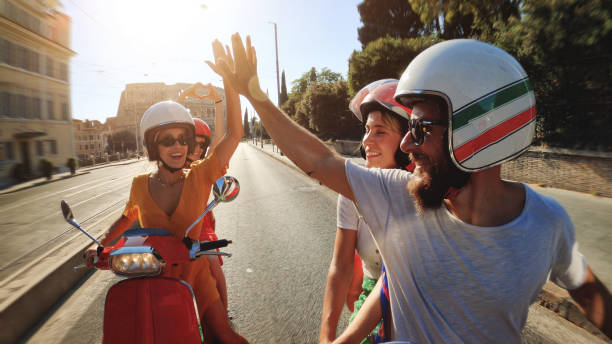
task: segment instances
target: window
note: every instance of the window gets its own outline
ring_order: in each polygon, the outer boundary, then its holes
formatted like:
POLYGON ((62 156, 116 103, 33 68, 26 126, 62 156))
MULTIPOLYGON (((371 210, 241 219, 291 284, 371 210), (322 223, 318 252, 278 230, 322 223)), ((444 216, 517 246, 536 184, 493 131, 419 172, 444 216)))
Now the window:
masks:
POLYGON ((14 117, 18 116, 17 115, 18 107, 17 103, 18 101, 18 96, 15 94, 10 94, 9 111, 9 116, 14 117))
POLYGON ((44 155, 43 142, 44 141, 35 141, 36 143, 36 150, 37 156, 42 156, 44 155))
POLYGON ((8 64, 13 66, 17 66, 17 46, 14 44, 10 42, 7 42, 8 58, 8 64))
POLYGON ((40 98, 35 97, 31 99, 32 103, 32 112, 33 118, 40 119, 42 119, 41 101, 40 98))
POLYGON ((0 115, 9 115, 10 111, 10 94, 7 92, 0 92, 0 115))
POLYGON ((93 141, 93 135, 89 135, 89 140, 92 141, 93 141))
POLYGON ((9 59, 9 42, 1 38, 0 39, 0 63, 7 63, 8 65, 9 59))
POLYGON ((39 59, 39 55, 37 52, 31 51, 30 54, 30 64, 31 62, 30 70, 34 72, 39 73, 40 72, 39 59))
POLYGON ((52 100, 48 100, 47 103, 47 118, 51 120, 55 120, 54 109, 54 104, 52 100))
POLYGON ((17 95, 17 110, 15 114, 18 117, 25 117, 26 113, 26 96, 24 95, 17 95))
POLYGON ((25 99, 24 118, 31 118, 33 117, 32 112, 32 107, 33 109, 32 102, 32 98, 28 97, 29 96, 25 96, 24 95, 25 99))
POLYGON ((17 46, 16 53, 16 60, 17 64, 16 66, 20 68, 25 69, 27 68, 27 55, 28 51, 25 47, 17 46))
POLYGON ((52 154, 57 154, 57 147, 56 140, 47 140, 49 144, 50 152, 52 154))
POLYGON ((94 148, 94 144, 90 144, 89 147, 89 148, 93 150, 94 148))
POLYGON ((4 147, 5 155, 7 160, 14 160, 15 158, 13 148, 13 142, 4 142, 4 147))
POLYGON ((46 69, 45 73, 47 76, 54 77, 54 67, 53 60, 52 58, 47 56, 46 61, 46 69))
POLYGON ((60 63, 59 66, 59 77, 61 80, 68 81, 68 76, 67 65, 64 63, 60 63))
POLYGON ((62 103, 62 118, 64 121, 68 121, 69 120, 68 111, 68 107, 67 103, 62 103))

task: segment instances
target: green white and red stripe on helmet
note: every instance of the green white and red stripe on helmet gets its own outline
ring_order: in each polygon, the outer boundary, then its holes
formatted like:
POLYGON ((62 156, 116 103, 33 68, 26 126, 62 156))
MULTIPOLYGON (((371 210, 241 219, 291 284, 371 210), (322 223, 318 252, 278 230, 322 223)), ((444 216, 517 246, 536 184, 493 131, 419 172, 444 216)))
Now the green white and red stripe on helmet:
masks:
POLYGON ((398 84, 395 97, 399 103, 410 107, 413 102, 424 96, 438 96, 447 103, 449 116, 448 121, 449 149, 451 158, 456 166, 463 171, 472 172, 496 166, 519 155, 530 146, 535 130, 535 96, 526 73, 516 59, 501 49, 490 44, 474 40, 458 39, 439 43, 425 50, 414 59, 405 70, 398 84))

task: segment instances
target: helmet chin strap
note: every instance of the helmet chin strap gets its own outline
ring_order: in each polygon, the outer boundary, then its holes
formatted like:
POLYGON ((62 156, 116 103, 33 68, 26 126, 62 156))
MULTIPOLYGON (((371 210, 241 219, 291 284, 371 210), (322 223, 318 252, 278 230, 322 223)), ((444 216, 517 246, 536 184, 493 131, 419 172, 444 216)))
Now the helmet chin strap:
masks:
POLYGON ((164 159, 160 159, 161 163, 162 163, 162 167, 163 167, 172 173, 174 173, 178 171, 183 169, 183 167, 175 168, 171 167, 165 163, 166 162, 162 160, 164 159))

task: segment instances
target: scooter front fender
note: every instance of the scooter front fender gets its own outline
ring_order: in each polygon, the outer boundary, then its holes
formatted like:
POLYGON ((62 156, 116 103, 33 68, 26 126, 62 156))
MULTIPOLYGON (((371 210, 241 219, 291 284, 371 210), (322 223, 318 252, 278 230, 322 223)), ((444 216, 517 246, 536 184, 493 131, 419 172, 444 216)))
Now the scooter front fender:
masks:
POLYGON ((154 278, 137 278, 122 280, 109 289, 106 299, 104 318, 103 344, 131 343, 135 344, 156 343, 202 343, 197 307, 191 288, 186 282, 174 279, 158 277, 154 278))

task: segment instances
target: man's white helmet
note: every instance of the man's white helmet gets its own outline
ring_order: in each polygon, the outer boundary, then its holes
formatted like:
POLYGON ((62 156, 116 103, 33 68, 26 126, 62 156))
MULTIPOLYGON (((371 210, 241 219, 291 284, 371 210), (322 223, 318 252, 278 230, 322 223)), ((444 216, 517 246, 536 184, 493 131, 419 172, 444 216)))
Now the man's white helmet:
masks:
POLYGON ((186 126, 189 136, 193 139, 195 136, 195 129, 194 122, 190 114, 189 110, 180 104, 169 100, 156 103, 148 108, 145 112, 140 123, 140 137, 152 160, 157 160, 157 150, 153 147, 147 147, 147 144, 155 141, 155 134, 162 128, 166 126, 186 126))
POLYGON ((535 130, 536 108, 535 96, 526 73, 516 59, 498 47, 475 40, 458 39, 438 43, 419 54, 409 65, 402 75, 394 97, 399 103, 410 107, 417 100, 424 95, 440 96, 447 103, 449 116, 448 122, 449 148, 451 158, 457 167, 463 171, 472 172, 496 166, 519 155, 530 146, 535 130))

